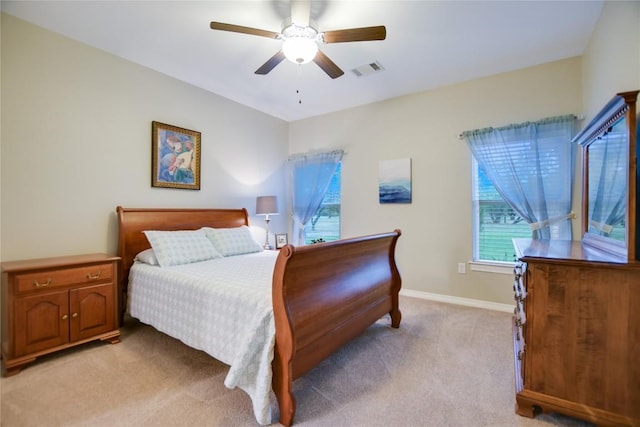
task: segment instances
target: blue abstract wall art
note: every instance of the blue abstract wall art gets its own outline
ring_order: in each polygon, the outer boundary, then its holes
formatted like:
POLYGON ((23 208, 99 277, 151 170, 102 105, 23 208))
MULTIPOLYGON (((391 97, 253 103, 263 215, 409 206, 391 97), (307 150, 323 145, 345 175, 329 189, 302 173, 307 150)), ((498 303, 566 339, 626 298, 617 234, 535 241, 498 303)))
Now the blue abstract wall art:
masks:
POLYGON ((412 199, 411 164, 411 158, 404 159, 384 160, 379 162, 379 204, 386 204, 411 203, 412 199))

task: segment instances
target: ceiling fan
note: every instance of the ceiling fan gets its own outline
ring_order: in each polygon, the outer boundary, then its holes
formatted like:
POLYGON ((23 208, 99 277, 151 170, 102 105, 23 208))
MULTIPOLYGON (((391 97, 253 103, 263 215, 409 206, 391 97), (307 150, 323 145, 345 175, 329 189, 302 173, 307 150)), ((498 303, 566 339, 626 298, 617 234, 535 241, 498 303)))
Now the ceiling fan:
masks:
POLYGON ((310 20, 310 0, 292 0, 291 5, 291 17, 285 21, 281 32, 276 32, 238 25, 216 22, 210 22, 210 29, 241 33, 282 40, 282 47, 279 51, 256 70, 255 74, 265 75, 286 58, 297 64, 303 64, 313 61, 328 75, 333 79, 345 74, 329 57, 319 50, 318 43, 337 43, 363 41, 384 40, 386 36, 386 26, 377 26, 318 32, 316 24, 310 20))

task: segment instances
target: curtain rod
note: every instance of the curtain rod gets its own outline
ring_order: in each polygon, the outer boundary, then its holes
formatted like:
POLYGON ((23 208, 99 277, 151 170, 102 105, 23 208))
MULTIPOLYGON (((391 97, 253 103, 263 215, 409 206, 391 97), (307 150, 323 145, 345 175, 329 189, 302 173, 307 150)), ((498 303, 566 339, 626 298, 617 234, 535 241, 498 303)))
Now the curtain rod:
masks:
MULTIPOLYGON (((463 134, 466 132, 470 132, 492 128, 490 127, 486 127, 488 128, 473 129, 475 130, 467 131, 463 132, 458 135, 458 139, 462 140, 463 138, 464 140, 463 134)), ((570 114, 568 115, 573 115, 574 118, 579 121, 584 120, 584 116, 581 112, 577 114, 570 114)), ((524 123, 511 124, 503 126, 497 128, 495 129, 499 129, 508 127, 513 126, 523 125, 532 122, 522 122, 524 123)), ((538 120, 538 121, 547 120, 545 119, 540 119, 542 120, 538 120)), ((555 118, 553 117, 549 117, 550 119, 555 118)), ((561 116, 554 116, 557 117, 563 117, 561 116)))
POLYGON ((349 153, 346 149, 336 148, 337 149, 323 150, 313 150, 305 152, 297 153, 289 155, 288 158, 289 159, 300 157, 317 155, 333 153, 338 152, 342 152, 343 156, 349 153))

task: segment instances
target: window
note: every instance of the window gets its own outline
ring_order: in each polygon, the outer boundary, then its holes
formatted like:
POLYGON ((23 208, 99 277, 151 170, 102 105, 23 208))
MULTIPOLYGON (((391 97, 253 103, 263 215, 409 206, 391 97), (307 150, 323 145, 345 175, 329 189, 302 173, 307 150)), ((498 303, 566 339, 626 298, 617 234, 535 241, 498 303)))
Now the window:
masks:
POLYGON ((340 239, 340 219, 341 197, 341 161, 337 167, 332 177, 327 191, 319 207, 304 228, 304 240, 305 244, 309 244, 319 240, 328 242, 340 239))
POLYGON ((292 206, 292 215, 293 223, 292 244, 301 245, 315 241, 325 241, 338 239, 340 226, 339 219, 339 215, 340 172, 341 162, 344 151, 340 149, 326 152, 316 152, 289 156, 288 165, 292 206))
POLYGON ((466 141, 473 155, 473 252, 473 261, 504 262, 512 263, 514 259, 513 238, 554 239, 571 240, 571 220, 576 216, 571 212, 575 146, 571 141, 575 119, 574 115, 564 115, 497 128, 486 128, 463 132, 462 136, 466 141))
POLYGON ((531 238, 531 228, 504 200, 487 177, 483 169, 477 163, 473 158, 473 194, 472 201, 474 229, 474 239, 473 257, 474 261, 503 262, 514 262, 514 248, 511 239, 520 237, 531 238))

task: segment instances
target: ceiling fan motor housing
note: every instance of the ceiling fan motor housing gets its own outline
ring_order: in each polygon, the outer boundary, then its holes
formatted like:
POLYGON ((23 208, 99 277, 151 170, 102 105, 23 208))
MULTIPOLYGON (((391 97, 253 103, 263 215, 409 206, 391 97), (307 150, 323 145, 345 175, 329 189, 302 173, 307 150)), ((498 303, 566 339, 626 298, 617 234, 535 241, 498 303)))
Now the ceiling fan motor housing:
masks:
POLYGON ((306 64, 314 59, 318 51, 318 43, 319 35, 317 30, 310 26, 301 26, 293 23, 283 28, 281 35, 283 42, 282 49, 287 59, 298 64, 306 64))

